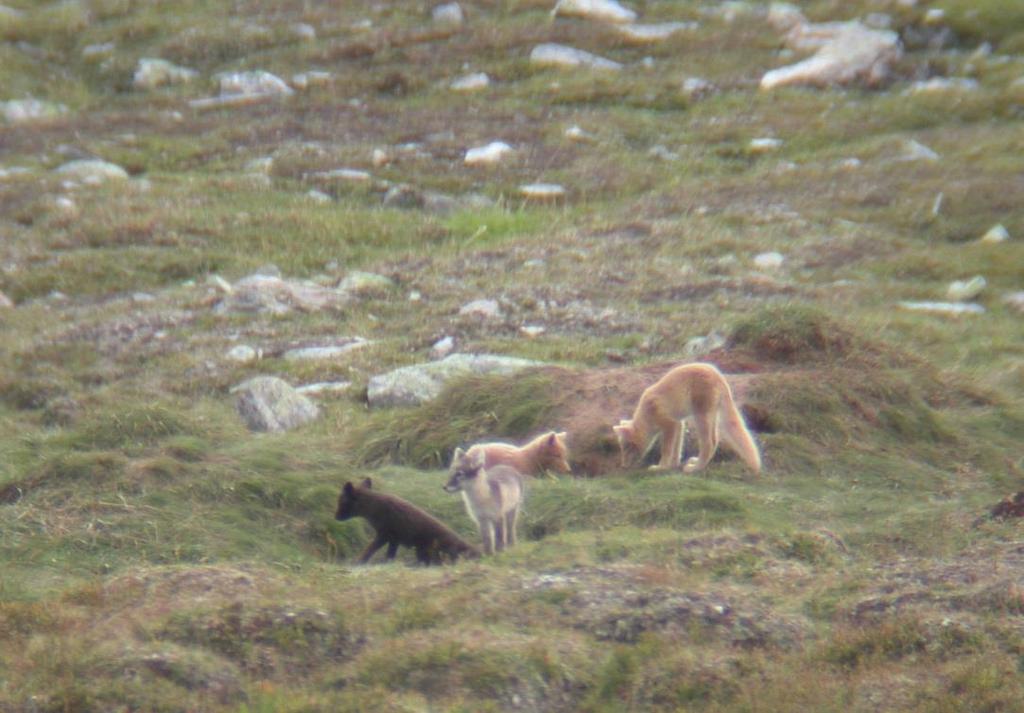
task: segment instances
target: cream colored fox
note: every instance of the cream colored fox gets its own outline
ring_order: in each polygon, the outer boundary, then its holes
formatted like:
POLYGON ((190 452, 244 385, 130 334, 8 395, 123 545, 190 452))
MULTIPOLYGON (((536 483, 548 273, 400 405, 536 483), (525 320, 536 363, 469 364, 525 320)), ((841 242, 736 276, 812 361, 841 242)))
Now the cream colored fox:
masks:
POLYGON ((484 467, 489 468, 498 464, 510 466, 522 474, 532 475, 541 474, 549 470, 568 474, 572 472, 568 460, 568 451, 565 440, 566 433, 552 431, 539 436, 521 447, 503 443, 486 443, 474 445, 468 449, 467 455, 473 456, 479 451, 483 451, 485 459, 484 467))
POLYGON ((643 392, 631 419, 625 419, 613 428, 619 443, 622 467, 626 467, 645 453, 657 431, 662 435, 660 462, 655 469, 671 469, 679 466, 685 435, 684 418, 691 420, 697 432, 699 455, 688 460, 683 470, 688 474, 705 468, 717 450, 720 431, 723 440, 737 453, 756 475, 762 470, 760 453, 734 402, 730 387, 722 374, 714 365, 706 363, 691 363, 675 367, 643 392))
POLYGON ((469 515, 479 528, 485 554, 492 554, 516 543, 516 524, 519 510, 523 497, 523 483, 521 474, 510 466, 502 465, 486 468, 484 454, 479 450, 472 455, 456 448, 450 468, 450 478, 444 489, 449 492, 461 492, 469 515))

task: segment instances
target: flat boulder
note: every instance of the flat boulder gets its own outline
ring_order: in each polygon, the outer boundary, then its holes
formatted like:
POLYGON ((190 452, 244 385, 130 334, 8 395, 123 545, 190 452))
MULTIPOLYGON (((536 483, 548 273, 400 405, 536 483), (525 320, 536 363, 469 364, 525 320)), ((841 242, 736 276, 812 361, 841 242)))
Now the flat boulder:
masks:
POLYGON ((456 378, 472 375, 509 375, 525 369, 543 366, 541 362, 520 358, 492 355, 460 354, 450 355, 437 361, 413 365, 372 377, 368 385, 368 402, 371 408, 418 405, 436 398, 447 383, 456 378))
POLYGON ((268 376, 259 376, 248 380, 233 388, 232 392, 236 394, 236 409, 248 428, 253 431, 262 432, 281 432, 290 430, 316 419, 319 415, 319 407, 280 378, 268 376))
POLYGON ((801 22, 793 26, 786 36, 786 44, 791 50, 816 52, 810 57, 797 63, 769 71, 762 77, 760 88, 768 90, 786 86, 808 86, 821 88, 857 84, 872 86, 880 85, 889 75, 890 66, 901 56, 901 46, 898 34, 889 30, 872 29, 856 21, 813 24, 801 22))

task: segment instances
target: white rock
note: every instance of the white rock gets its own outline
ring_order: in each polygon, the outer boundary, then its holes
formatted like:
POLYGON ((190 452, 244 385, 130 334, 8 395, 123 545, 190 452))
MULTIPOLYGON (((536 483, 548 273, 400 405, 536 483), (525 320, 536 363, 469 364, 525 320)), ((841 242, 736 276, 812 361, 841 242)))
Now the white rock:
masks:
POLYGON ((564 198, 566 194, 566 190, 562 185, 547 183, 535 183, 523 185, 519 187, 520 194, 527 198, 541 200, 554 200, 564 198))
POLYGON ((0 114, 8 123, 17 124, 51 119, 68 113, 67 106, 57 103, 30 98, 0 102, 0 114))
POLYGON ((681 89, 684 94, 692 99, 708 93, 714 89, 713 85, 705 79, 698 77, 688 77, 682 81, 681 89))
POLYGON ((283 355, 284 359, 290 361, 303 361, 333 359, 369 346, 372 342, 360 337, 356 337, 347 343, 322 346, 305 347, 286 350, 283 355))
POLYGON ((227 352, 227 358, 232 361, 244 364, 256 361, 262 356, 261 352, 254 348, 248 345, 237 345, 227 352))
POLYGON ((711 332, 706 336, 701 336, 690 338, 684 346, 684 354, 691 357, 701 356, 726 345, 726 337, 721 333, 716 330, 711 332))
POLYGON ((468 92, 477 91, 485 88, 490 85, 490 78, 486 73, 480 72, 465 75, 452 81, 449 86, 453 91, 468 92))
POLYGON ((316 30, 311 24, 299 22, 292 24, 290 28, 293 35, 298 38, 304 40, 315 40, 317 35, 316 30))
POLYGON ((305 90, 312 87, 329 85, 333 79, 333 75, 329 72, 317 70, 311 70, 293 75, 291 83, 296 89, 305 90))
POLYGON ((565 130, 564 134, 566 138, 574 141, 583 142, 593 141, 595 137, 587 132, 577 125, 573 125, 565 130))
POLYGON ((837 165, 840 169, 847 170, 854 170, 859 168, 862 166, 862 162, 859 158, 853 157, 850 157, 840 160, 837 165))
POLYGON ((905 95, 940 93, 945 92, 965 92, 977 90, 979 85, 976 80, 968 78, 952 78, 936 77, 925 81, 920 81, 914 83, 904 91, 905 95))
POLYGON ((911 301, 899 302, 900 307, 914 311, 923 311, 948 314, 952 315, 971 314, 981 314, 985 312, 985 307, 974 303, 954 302, 911 301))
POLYGON ((327 204, 333 202, 333 198, 329 195, 316 189, 311 189, 306 193, 306 197, 313 202, 320 204, 327 204))
POLYGON ((417 405, 437 397, 450 380, 469 375, 510 375, 525 369, 543 366, 540 362, 518 358, 492 355, 477 355, 456 353, 439 360, 402 368, 388 373, 372 377, 369 381, 367 389, 367 400, 371 408, 417 405))
POLYGON ((925 24, 940 24, 945 18, 945 11, 940 8, 930 8, 925 12, 924 20, 925 24))
POLYGON ((290 96, 295 92, 285 81, 272 73, 260 70, 232 72, 219 73, 213 76, 218 85, 220 93, 223 96, 263 97, 268 96, 290 96))
POLYGON ((787 2, 772 2, 769 8, 767 16, 767 20, 776 31, 785 32, 797 25, 806 24, 807 20, 799 7, 787 2))
POLYGON ((559 0, 553 10, 553 15, 557 16, 572 17, 616 23, 633 23, 637 18, 637 13, 612 0, 559 0))
POLYGON ((386 276, 375 273, 362 271, 351 271, 338 283, 338 289, 348 293, 363 296, 379 296, 387 294, 395 287, 395 282, 386 276))
POLYGON ((82 50, 82 58, 89 61, 97 61, 111 57, 114 53, 116 49, 116 45, 112 42, 93 44, 85 46, 82 50))
POLYGON ((57 173, 74 179, 88 185, 95 185, 112 180, 127 180, 129 175, 122 167, 102 160, 83 159, 68 162, 56 169, 57 173))
POLYGON ((947 289, 947 298, 953 301, 964 301, 972 299, 978 296, 987 286, 987 282, 983 276, 978 275, 966 280, 958 280, 951 283, 947 289))
POLYGON ((574 67, 585 67, 603 70, 619 70, 623 67, 620 63, 568 46, 552 43, 546 43, 537 46, 531 51, 530 58, 531 63, 541 66, 574 67))
POLYGON ((479 165, 491 165, 500 162, 506 155, 510 154, 513 150, 507 143, 500 141, 496 141, 484 146, 472 148, 466 151, 464 162, 468 165, 474 166, 479 165))
POLYGON ((879 12, 874 12, 864 16, 864 24, 873 29, 888 29, 892 28, 894 21, 892 16, 888 14, 879 12))
POLYGON ((441 359, 449 355, 454 349, 455 343, 453 337, 449 336, 445 336, 432 345, 430 351, 430 355, 432 359, 441 359))
POLYGON ((699 24, 695 22, 670 22, 657 24, 622 24, 615 26, 619 33, 626 41, 635 44, 647 44, 663 41, 675 34, 684 31, 691 31, 698 28, 699 24))
POLYGON ((997 224, 990 228, 980 239, 981 242, 986 243, 1000 243, 1009 240, 1010 236, 1007 229, 1001 224, 997 224))
POLYGON ((60 211, 66 215, 73 215, 77 214, 78 210, 77 206, 71 198, 64 196, 60 196, 54 199, 54 206, 60 211))
POLYGON ((940 155, 930 148, 915 140, 911 139, 904 142, 903 147, 903 153, 894 160, 900 162, 925 161, 939 161, 940 155))
POLYGON ((315 419, 319 416, 319 408, 287 383, 277 377, 260 376, 251 379, 233 388, 231 392, 236 394, 236 409, 251 431, 280 432, 290 430, 315 419))
POLYGON ((465 19, 463 11, 458 2, 451 2, 436 6, 432 10, 432 18, 435 23, 453 25, 462 25, 465 19))
POLYGON ((648 150, 648 156, 670 162, 680 160, 680 155, 676 152, 672 151, 665 146, 660 144, 653 146, 648 150))
POLYGON ((529 338, 535 338, 545 333, 547 328, 537 325, 523 325, 519 330, 520 333, 529 338))
POLYGON ((880 84, 888 75, 890 65, 902 55, 899 36, 893 31, 870 29, 857 21, 841 23, 803 24, 794 26, 787 36, 787 44, 794 49, 817 50, 813 56, 796 64, 769 71, 761 79, 761 88, 768 90, 784 86, 799 85, 823 87, 861 82, 870 86, 880 84))
POLYGON ((461 307, 459 311, 459 315, 481 317, 489 319, 497 319, 502 317, 502 312, 499 304, 496 300, 490 299, 479 299, 466 304, 461 307))
POLYGON ((273 171, 274 163, 274 158, 271 156, 266 156, 253 159, 247 162, 245 168, 247 172, 268 175, 273 171))
POLYGON ((780 148, 783 144, 782 140, 775 138, 763 137, 765 138, 755 138, 750 141, 748 147, 751 153, 759 154, 772 152, 780 148))
POLYGON ((311 178, 325 180, 339 180, 343 182, 349 182, 362 183, 370 181, 373 176, 369 173, 360 169, 342 168, 325 171, 321 171, 310 174, 311 178))
POLYGON ((224 294, 229 295, 234 292, 232 285, 222 277, 216 274, 210 274, 207 279, 208 284, 209 284, 224 294))
POLYGON ((318 382, 297 387, 296 391, 303 395, 317 395, 325 393, 337 393, 346 391, 352 386, 351 382, 345 381, 339 382, 318 382))
POLYGON ((0 292, 0 309, 10 309, 15 307, 14 303, 4 293, 0 292))
POLYGON ((1017 292, 1007 293, 1003 298, 1003 302, 1012 308, 1017 310, 1019 312, 1024 313, 1024 291, 1015 291, 1017 292))
POLYGON ((380 148, 375 148, 372 153, 371 157, 371 161, 374 167, 380 168, 391 163, 392 159, 388 152, 380 148))
POLYGON ((178 84, 190 82, 198 76, 198 71, 176 65, 166 60, 157 58, 140 58, 133 77, 133 86, 139 89, 153 89, 161 86, 178 84))
POLYGON ((782 266, 786 258, 781 253, 772 251, 758 254, 753 261, 758 268, 765 269, 776 269, 782 266))

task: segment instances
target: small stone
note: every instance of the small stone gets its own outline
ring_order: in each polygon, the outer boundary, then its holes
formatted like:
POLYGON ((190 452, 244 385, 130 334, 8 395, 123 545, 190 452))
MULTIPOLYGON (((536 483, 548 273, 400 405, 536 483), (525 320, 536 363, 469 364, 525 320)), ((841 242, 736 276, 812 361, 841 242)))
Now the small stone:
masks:
POLYGON ((253 378, 235 387, 230 391, 237 394, 236 409, 251 431, 280 432, 290 430, 315 419, 319 416, 319 408, 284 381, 275 377, 262 376, 253 378))
POLYGON ((295 92, 286 82, 272 73, 261 70, 239 72, 225 72, 214 75, 214 79, 218 84, 221 96, 263 97, 268 96, 290 96, 295 92))
POLYGON ((374 343, 361 337, 356 337, 344 344, 338 344, 323 346, 315 346, 290 349, 284 352, 283 359, 290 361, 303 361, 333 359, 363 348, 374 343))
POLYGON ((800 8, 788 2, 773 2, 769 7, 767 18, 768 23, 776 30, 781 32, 785 32, 798 25, 806 24, 807 20, 800 8))
POLYGON ((306 193, 306 197, 314 203, 323 204, 327 204, 333 202, 333 198, 329 195, 316 189, 311 189, 306 193))
POLYGON ((888 14, 879 12, 872 12, 864 17, 864 24, 869 27, 875 29, 887 30, 892 28, 894 21, 892 16, 888 14))
POLYGON ((928 80, 916 82, 911 85, 904 92, 905 95, 923 94, 930 94, 946 92, 965 92, 977 90, 979 85, 976 80, 969 78, 955 78, 935 77, 928 80))
POLYGON ((497 319, 502 317, 502 312, 499 304, 496 300, 490 299, 479 299, 466 304, 460 308, 459 314, 465 316, 470 316, 481 317, 489 319, 497 319))
POLYGON ((178 66, 166 60, 157 58, 140 58, 133 77, 133 85, 138 89, 153 89, 161 86, 178 84, 190 82, 198 76, 197 71, 187 68, 178 66))
POLYGON ((545 333, 547 328, 537 325, 523 325, 519 330, 520 333, 529 338, 535 338, 545 333))
POLYGON ((432 18, 435 23, 459 26, 463 24, 465 20, 464 13, 458 2, 451 2, 436 6, 432 10, 432 18))
POLYGON ((690 98, 697 98, 711 92, 715 88, 710 82, 700 77, 689 77, 684 79, 681 86, 681 90, 683 94, 690 98))
POLYGON ((520 193, 525 198, 544 201, 553 201, 561 199, 565 197, 566 191, 564 187, 557 184, 541 183, 521 185, 519 189, 520 193))
POLYGON ((329 72, 316 70, 312 70, 293 75, 291 83, 294 88, 302 90, 306 90, 313 87, 329 85, 333 79, 333 74, 329 72))
POLYGON ((987 282, 983 276, 978 275, 966 280, 960 280, 952 282, 947 289, 947 296, 950 300, 957 301, 964 301, 972 299, 978 296, 987 286, 987 282))
POLYGON ((54 206, 60 211, 66 215, 73 215, 77 214, 78 210, 77 206, 73 200, 65 196, 59 196, 54 201, 54 206))
POLYGON ((256 173, 265 175, 269 175, 272 171, 274 166, 274 157, 262 157, 251 160, 246 165, 246 170, 251 173, 256 173))
POLYGON ((351 387, 352 383, 348 381, 343 381, 339 382, 319 382, 300 386, 295 390, 302 395, 319 395, 325 393, 336 393, 345 392, 351 387))
POLYGON ((132 294, 132 301, 138 303, 151 303, 156 301, 156 297, 150 293, 140 292, 136 292, 132 294))
POLYGON ((233 293, 233 288, 229 282, 219 275, 212 274, 207 277, 207 282, 224 294, 229 295, 233 293))
POLYGON ((34 99, 20 99, 0 102, 0 114, 8 123, 17 124, 48 120, 65 114, 69 111, 66 106, 58 103, 34 99))
POLYGON ((455 344, 453 337, 449 336, 445 336, 437 341, 431 346, 430 353, 430 357, 435 360, 442 359, 450 354, 454 350, 455 344))
POLYGON ((4 294, 5 293, 0 292, 0 309, 7 309, 14 308, 14 304, 12 300, 4 294))
POLYGON ((376 168, 381 168, 391 163, 391 158, 388 152, 380 148, 375 148, 372 153, 371 159, 372 165, 376 168))
POLYGON ((974 314, 981 314, 985 312, 985 307, 974 303, 953 302, 916 301, 906 301, 898 303, 900 307, 914 311, 925 311, 951 315, 974 314))
POLYGON ((648 151, 649 156, 666 161, 676 161, 680 159, 680 155, 676 152, 671 151, 664 145, 659 144, 651 147, 648 151))
POLYGON ((338 289, 348 293, 363 296, 379 296, 387 294, 395 287, 394 281, 383 275, 361 271, 353 271, 346 275, 344 279, 338 284, 338 289))
POLYGON ((754 138, 749 143, 748 147, 750 152, 755 154, 759 154, 772 152, 780 148, 783 144, 782 140, 775 138, 754 138))
POLYGON ((468 165, 472 166, 496 164, 513 151, 512 147, 506 143, 501 141, 496 141, 484 146, 471 148, 466 153, 464 161, 468 165))
POLYGON ((765 269, 776 269, 782 266, 786 258, 779 252, 766 252, 756 255, 753 261, 758 268, 765 269))
POLYGON ((1003 298, 1003 302, 1019 312, 1024 313, 1024 291, 1015 291, 1017 292, 1007 293, 1003 298))
POLYGON ((462 76, 452 81, 449 86, 453 91, 466 92, 478 91, 488 87, 490 84, 490 78, 486 73, 478 72, 462 76))
POLYGON ((862 165, 862 161, 858 158, 854 157, 850 157, 841 160, 837 165, 841 170, 854 170, 860 168, 862 165))
POLYGON ((292 24, 290 28, 291 31, 294 36, 302 40, 315 40, 317 35, 316 30, 311 24, 301 22, 292 24))
POLYGON ((663 41, 680 32, 696 30, 699 26, 697 22, 671 22, 658 24, 624 24, 615 26, 619 33, 625 40, 633 44, 648 44, 663 41))
POLYGON ((900 162, 923 161, 936 161, 941 157, 934 150, 915 140, 911 139, 904 142, 902 155, 894 159, 900 162))
POLYGON ((721 333, 716 330, 711 332, 706 336, 702 336, 694 337, 687 341, 684 347, 684 354, 691 357, 701 356, 726 345, 726 337, 721 333))
POLYGON ((623 6, 614 0, 559 0, 551 13, 555 16, 571 17, 615 23, 633 23, 637 18, 637 13, 623 6))
POLYGON ((573 125, 564 132, 565 137, 571 140, 579 142, 586 142, 593 141, 595 137, 585 131, 577 125, 573 125))
POLYGON ((343 182, 361 183, 368 182, 372 179, 372 175, 368 172, 358 169, 344 168, 332 169, 334 170, 316 172, 311 174, 311 178, 331 181, 336 180, 343 182))
POLYGON ((422 301, 423 297, 422 293, 417 290, 411 290, 408 295, 408 300, 413 303, 418 303, 422 301))
POLYGON ((602 70, 619 70, 623 68, 620 63, 568 46, 552 43, 546 43, 537 46, 531 51, 530 58, 531 63, 540 66, 573 67, 585 67, 602 70))
POLYGON ((110 180, 126 180, 130 177, 127 172, 119 166, 102 160, 92 159, 81 159, 68 162, 56 169, 57 173, 74 179, 86 185, 97 185, 110 180))
POLYGON ((116 49, 116 45, 111 41, 106 43, 94 44, 88 45, 82 49, 82 59, 94 62, 111 57, 114 53, 116 49))
POLYGON ((980 242, 987 243, 1000 243, 1011 239, 1007 229, 1001 224, 997 224, 992 227, 980 238, 980 242))
POLYGON ((926 12, 924 18, 924 24, 940 24, 945 18, 945 11, 940 8, 929 8, 926 12))
POLYGON ((251 363, 260 359, 262 355, 260 351, 248 345, 237 345, 228 351, 226 356, 229 360, 243 364, 251 363))

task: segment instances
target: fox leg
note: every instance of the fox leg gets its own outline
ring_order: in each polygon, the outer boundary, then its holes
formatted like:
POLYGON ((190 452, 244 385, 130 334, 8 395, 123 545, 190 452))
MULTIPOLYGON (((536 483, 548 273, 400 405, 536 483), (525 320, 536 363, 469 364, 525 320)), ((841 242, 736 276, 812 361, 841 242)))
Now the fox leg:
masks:
POLYGON ((717 419, 715 413, 695 413, 691 416, 697 433, 699 448, 699 456, 690 458, 684 468, 684 473, 691 473, 704 469, 713 457, 718 447, 718 438, 717 419))
POLYGON ((359 559, 360 563, 364 564, 387 542, 386 538, 378 534, 363 552, 359 559))
POLYGON ((510 512, 505 515, 506 520, 505 527, 505 533, 508 544, 512 545, 516 544, 516 526, 518 515, 518 507, 514 507, 510 512))
POLYGON ((496 551, 503 551, 507 543, 507 534, 504 525, 504 519, 502 515, 498 515, 497 519, 493 522, 493 526, 495 534, 496 551))
POLYGON ((483 542, 483 550, 485 554, 493 554, 495 550, 495 534, 493 525, 489 520, 481 519, 479 525, 480 534, 483 542))
POLYGON ((683 427, 681 422, 676 420, 672 420, 663 424, 662 431, 661 456, 656 469, 661 470, 670 470, 678 466, 681 453, 681 449, 683 437, 682 431, 683 427))
POLYGON ((395 557, 399 546, 397 542, 389 542, 386 554, 386 559, 393 560, 395 557))

